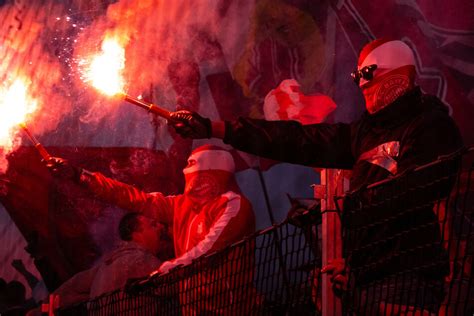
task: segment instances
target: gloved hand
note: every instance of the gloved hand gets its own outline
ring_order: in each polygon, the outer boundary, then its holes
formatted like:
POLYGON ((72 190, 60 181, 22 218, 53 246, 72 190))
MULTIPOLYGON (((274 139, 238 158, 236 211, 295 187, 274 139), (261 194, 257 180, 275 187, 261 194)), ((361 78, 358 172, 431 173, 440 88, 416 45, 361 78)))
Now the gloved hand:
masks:
POLYGON ((149 282, 150 278, 149 276, 143 276, 145 277, 133 278, 128 278, 124 287, 124 292, 130 295, 139 295, 142 291, 148 287, 150 287, 151 283, 149 282))
POLYGON ((174 128, 178 134, 185 138, 199 139, 212 137, 212 127, 210 119, 202 117, 198 113, 185 110, 179 110, 181 111, 172 112, 170 115, 170 120, 168 120, 168 124, 174 127, 174 128))
POLYGON ((298 199, 291 197, 287 192, 287 196, 290 202, 291 207, 288 213, 287 218, 289 223, 298 227, 307 227, 316 223, 321 222, 321 215, 320 204, 318 200, 312 199, 298 199))
POLYGON ((56 178, 64 180, 71 180, 79 182, 80 177, 82 170, 79 168, 69 164, 67 160, 57 157, 53 157, 46 161, 46 166, 52 175, 56 178))

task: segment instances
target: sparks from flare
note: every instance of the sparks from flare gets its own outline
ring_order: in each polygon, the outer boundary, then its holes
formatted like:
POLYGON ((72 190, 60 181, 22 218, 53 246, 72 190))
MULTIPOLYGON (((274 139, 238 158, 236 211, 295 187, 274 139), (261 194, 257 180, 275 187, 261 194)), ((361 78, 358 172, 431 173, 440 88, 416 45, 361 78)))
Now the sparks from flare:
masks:
POLYGON ((13 149, 16 131, 17 133, 19 126, 25 122, 30 114, 36 110, 37 106, 37 102, 29 97, 27 93, 27 89, 28 85, 26 80, 18 78, 9 85, 0 88, 0 146, 4 152, 9 152, 13 149))

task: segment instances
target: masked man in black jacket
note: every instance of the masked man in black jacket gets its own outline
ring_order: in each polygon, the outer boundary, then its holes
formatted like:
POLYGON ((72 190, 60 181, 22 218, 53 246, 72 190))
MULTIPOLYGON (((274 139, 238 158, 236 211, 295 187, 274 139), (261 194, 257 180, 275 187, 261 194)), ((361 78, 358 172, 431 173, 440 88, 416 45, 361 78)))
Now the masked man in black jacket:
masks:
MULTIPOLYGON (((185 111, 174 112, 170 123, 183 137, 198 138, 217 137, 239 150, 272 159, 315 167, 343 169, 352 169, 351 191, 362 189, 368 185, 402 173, 417 166, 431 162, 439 156, 451 153, 462 147, 462 140, 456 125, 449 115, 447 107, 436 97, 424 94, 415 84, 416 71, 414 53, 404 42, 397 40, 379 39, 367 44, 360 53, 357 70, 351 74, 364 96, 367 110, 359 120, 349 123, 302 125, 295 121, 268 121, 256 119, 240 118, 233 122, 211 121, 193 112, 185 111)), ((381 257, 368 259, 364 258, 348 262, 351 269, 356 269, 363 265, 377 263, 371 276, 370 271, 359 277, 361 282, 374 282, 386 276, 387 272, 398 273, 402 266, 410 265, 411 257, 416 257, 418 263, 439 262, 440 258, 446 258, 443 267, 447 267, 447 258, 440 242, 441 238, 436 216, 429 206, 417 212, 415 222, 405 217, 400 227, 389 227, 382 225, 360 239, 359 243, 373 243, 380 239, 389 238, 393 241, 380 244, 381 251, 373 251, 381 257), (429 249, 424 249, 417 240, 430 244, 429 249), (420 230, 412 229, 415 224, 425 228, 420 230)), ((426 284, 436 284, 428 287, 434 292, 427 295, 425 289, 422 295, 431 299, 423 299, 418 292, 411 295, 415 299, 402 302, 401 294, 394 294, 391 303, 419 307, 435 313, 443 298, 442 290, 435 290, 450 270, 442 267, 435 273, 432 269, 413 269, 409 277, 417 279, 419 288, 426 284)), ((338 273, 341 269, 330 267, 324 271, 338 273)), ((388 284, 392 289, 398 285, 388 284)), ((370 225, 370 216, 365 224, 370 225)))

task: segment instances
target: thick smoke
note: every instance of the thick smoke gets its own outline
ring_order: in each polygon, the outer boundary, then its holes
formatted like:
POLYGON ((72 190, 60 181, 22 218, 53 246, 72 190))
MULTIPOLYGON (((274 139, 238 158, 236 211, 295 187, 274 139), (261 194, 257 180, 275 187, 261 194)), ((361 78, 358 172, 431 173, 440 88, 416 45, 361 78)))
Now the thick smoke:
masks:
MULTIPOLYGON (((126 89, 130 95, 135 96, 146 94, 150 94, 150 90, 158 90, 155 94, 153 101, 169 109, 174 110, 176 106, 176 95, 169 77, 170 69, 183 61, 190 63, 203 60, 203 58, 212 59, 213 49, 209 44, 220 34, 225 33, 234 35, 236 31, 230 29, 243 27, 236 23, 222 24, 221 12, 224 1, 199 1, 191 2, 183 0, 172 1, 154 0, 135 1, 129 0, 122 0, 109 6, 105 15, 97 19, 79 35, 75 49, 75 56, 79 69, 86 68, 91 59, 99 50, 101 41, 106 37, 119 38, 126 50, 126 60, 124 78, 127 84, 126 89)), ((82 122, 89 123, 100 122, 101 118, 111 115, 111 100, 105 100, 98 92, 90 91, 89 98, 90 110, 81 117, 82 122)), ((185 78, 187 74, 179 74, 180 78, 185 78)), ((186 67, 182 67, 182 71, 186 71, 186 67)))
MULTIPOLYGON (((70 24, 51 18, 55 16, 63 16, 65 11, 63 6, 54 2, 26 1, 17 0, 12 3, 7 3, 0 7, 0 19, 2 23, 0 30, 1 41, 0 52, 0 71, 3 88, 9 87, 17 78, 26 78, 28 97, 34 99, 37 104, 36 110, 27 117, 26 122, 34 133, 39 134, 54 129, 64 114, 70 111, 71 103, 68 97, 68 93, 63 84, 63 67, 49 44, 51 40, 51 35, 61 30, 69 29, 70 24)), ((7 166, 6 156, 19 145, 20 130, 16 129, 11 134, 11 142, 2 145, 2 149, 0 157, 0 171, 4 171, 7 166)), ((16 107, 15 103, 7 106, 16 107)))
POLYGON ((77 54, 83 58, 87 58, 87 54, 91 54, 106 35, 113 35, 121 38, 126 46, 126 70, 125 77, 129 84, 129 90, 133 93, 147 90, 150 84, 160 85, 167 82, 167 67, 169 63, 178 60, 194 59, 196 55, 202 48, 196 38, 200 33, 215 34, 215 24, 218 1, 203 1, 191 3, 183 0, 173 1, 151 0, 139 1, 123 0, 109 6, 106 15, 90 25, 86 31, 80 36, 77 47, 77 54))
MULTIPOLYGON (((260 98, 283 79, 294 75, 277 67, 267 67, 256 63, 264 60, 252 44, 270 43, 272 49, 278 45, 291 49, 292 55, 296 50, 296 44, 287 39, 295 34, 306 34, 308 29, 314 30, 310 34, 318 34, 314 25, 296 13, 291 15, 292 19, 274 8, 284 8, 283 12, 294 12, 280 1, 263 1, 256 7, 253 1, 243 0, 231 1, 193 1, 133 0, 110 1, 59 0, 35 1, 18 0, 0 7, 0 16, 3 22, 0 33, 3 37, 1 69, 10 76, 19 70, 31 79, 29 91, 38 101, 38 108, 28 121, 33 132, 45 145, 108 146, 140 146, 164 149, 179 145, 162 122, 143 120, 143 111, 125 106, 117 106, 120 101, 103 95, 82 80, 83 71, 95 55, 100 52, 101 43, 106 36, 118 37, 125 48, 126 58, 124 76, 127 93, 135 97, 141 95, 146 99, 172 110, 178 106, 198 111, 211 117, 238 115, 238 110, 213 109, 211 96, 201 91, 207 74, 231 71, 233 79, 241 85, 245 93, 253 89, 260 98), (302 22, 300 28, 290 29, 291 36, 277 33, 295 19, 302 22), (249 76, 260 80, 259 85, 252 82, 245 83, 249 76), (277 34, 276 40, 267 40, 277 34)), ((321 55, 318 50, 312 48, 310 53, 302 52, 304 59, 314 61, 305 55, 321 55)), ((316 74, 315 67, 322 64, 318 61, 309 73, 316 74)), ((315 42, 312 35, 301 42, 315 42)), ((312 75, 307 86, 313 84, 316 75, 312 75)))

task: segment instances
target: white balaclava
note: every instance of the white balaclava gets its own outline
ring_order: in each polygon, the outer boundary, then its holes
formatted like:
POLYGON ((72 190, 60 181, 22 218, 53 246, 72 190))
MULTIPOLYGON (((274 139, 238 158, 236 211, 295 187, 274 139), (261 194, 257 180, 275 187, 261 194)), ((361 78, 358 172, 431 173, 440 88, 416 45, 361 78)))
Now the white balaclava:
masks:
POLYGON ((191 197, 205 199, 212 198, 229 190, 229 184, 233 184, 235 181, 234 177, 235 165, 233 157, 228 151, 213 145, 205 145, 197 148, 192 152, 188 159, 188 164, 183 170, 185 178, 185 194, 191 197))

